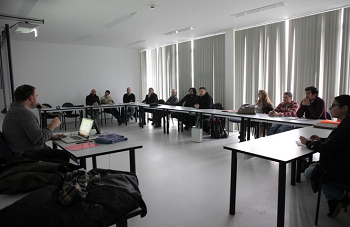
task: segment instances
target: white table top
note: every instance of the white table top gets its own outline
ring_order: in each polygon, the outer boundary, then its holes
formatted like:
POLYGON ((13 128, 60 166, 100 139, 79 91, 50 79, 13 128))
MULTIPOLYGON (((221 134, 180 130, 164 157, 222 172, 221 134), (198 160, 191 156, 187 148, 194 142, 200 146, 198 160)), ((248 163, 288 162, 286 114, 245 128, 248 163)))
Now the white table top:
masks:
POLYGON ((306 156, 312 153, 316 153, 314 151, 310 150, 305 146, 298 146, 296 142, 299 138, 301 136, 308 138, 312 135, 318 135, 321 137, 327 137, 331 132, 331 130, 321 129, 310 127, 306 127, 304 128, 296 129, 282 133, 257 139, 239 143, 224 146, 224 149, 235 150, 240 153, 246 154, 265 159, 278 162, 282 161, 287 163, 301 157, 306 156))
POLYGON ((67 147, 72 146, 77 144, 73 143, 68 144, 60 140, 58 140, 53 141, 53 142, 63 149, 65 149, 68 151, 77 158, 81 158, 86 157, 84 158, 102 155, 111 153, 115 153, 127 150, 133 149, 137 149, 142 148, 141 144, 134 141, 129 141, 129 140, 116 143, 112 144, 100 144, 100 146, 95 147, 91 148, 74 151, 72 151, 66 148, 67 147))

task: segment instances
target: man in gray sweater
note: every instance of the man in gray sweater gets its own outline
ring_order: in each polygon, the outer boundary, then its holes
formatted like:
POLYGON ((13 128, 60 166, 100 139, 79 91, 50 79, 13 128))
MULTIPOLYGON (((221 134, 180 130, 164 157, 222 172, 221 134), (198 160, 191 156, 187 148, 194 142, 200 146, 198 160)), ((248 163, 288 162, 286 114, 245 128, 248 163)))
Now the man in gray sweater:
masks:
POLYGON ((28 85, 21 85, 15 91, 15 102, 11 104, 10 108, 5 117, 3 122, 2 129, 4 139, 7 145, 13 153, 16 158, 20 157, 23 152, 40 150, 45 148, 45 142, 51 139, 59 139, 63 137, 63 135, 53 135, 53 130, 61 124, 59 118, 54 118, 48 127, 41 129, 37 117, 29 110, 37 107, 37 98, 38 94, 34 86, 28 85))

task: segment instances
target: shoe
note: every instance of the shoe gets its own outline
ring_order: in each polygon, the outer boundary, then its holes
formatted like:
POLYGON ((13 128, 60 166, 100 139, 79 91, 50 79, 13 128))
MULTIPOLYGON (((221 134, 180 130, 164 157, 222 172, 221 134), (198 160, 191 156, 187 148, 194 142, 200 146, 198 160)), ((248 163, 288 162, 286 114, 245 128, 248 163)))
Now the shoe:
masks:
POLYGON ((339 200, 333 199, 328 201, 329 211, 329 213, 327 215, 328 217, 333 218, 339 215, 341 208, 343 208, 345 203, 346 203, 345 198, 349 199, 348 197, 344 197, 344 199, 343 200, 339 200))
POLYGON ((118 125, 122 125, 120 124, 124 123, 124 120, 118 120, 118 125))
POLYGON ((161 126, 162 125, 157 123, 153 126, 156 128, 160 128, 161 126))
POLYGON ((130 120, 133 120, 133 117, 131 115, 130 120))
POLYGON ((148 118, 149 121, 153 121, 153 118, 148 118))

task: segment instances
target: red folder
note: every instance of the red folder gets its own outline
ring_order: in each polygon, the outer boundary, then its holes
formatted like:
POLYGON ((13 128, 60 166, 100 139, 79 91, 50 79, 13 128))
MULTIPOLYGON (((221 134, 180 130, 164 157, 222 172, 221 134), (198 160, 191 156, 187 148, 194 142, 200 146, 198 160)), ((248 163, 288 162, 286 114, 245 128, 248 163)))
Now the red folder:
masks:
POLYGON ((88 142, 86 143, 78 144, 66 147, 64 147, 70 150, 75 151, 85 149, 91 148, 95 147, 100 146, 100 145, 93 142, 88 142))

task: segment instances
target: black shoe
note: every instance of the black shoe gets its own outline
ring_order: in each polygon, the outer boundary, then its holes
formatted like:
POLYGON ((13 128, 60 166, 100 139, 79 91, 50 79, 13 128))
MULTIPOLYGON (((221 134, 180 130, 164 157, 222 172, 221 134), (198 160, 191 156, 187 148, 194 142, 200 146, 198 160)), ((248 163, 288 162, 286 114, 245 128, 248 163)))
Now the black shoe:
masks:
POLYGON ((118 125, 121 125, 124 121, 125 120, 118 120, 118 125))
POLYGON ((153 121, 153 118, 148 118, 149 121, 153 121))
POLYGON ((339 214, 340 210, 343 206, 343 203, 339 200, 333 199, 328 201, 329 213, 326 215, 331 218, 335 217, 339 214))
POLYGON ((157 128, 161 127, 161 124, 157 123, 156 124, 155 122, 154 127, 157 128))

